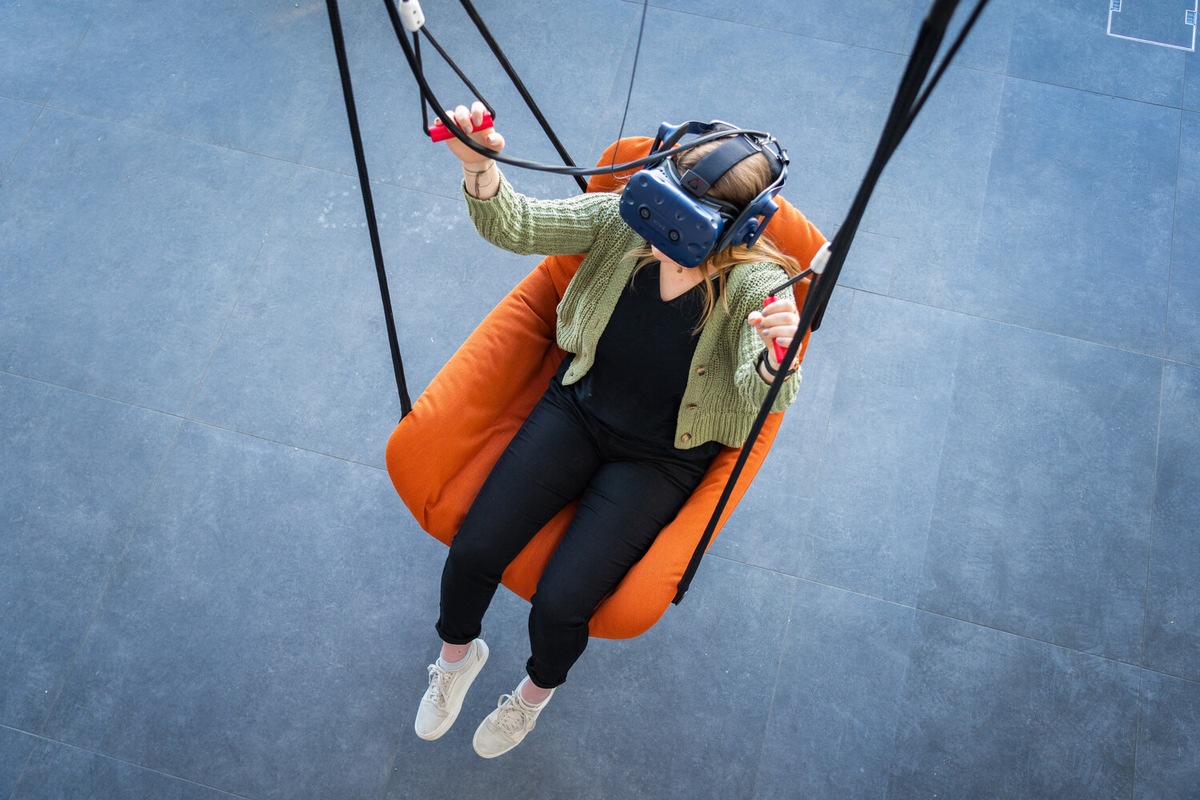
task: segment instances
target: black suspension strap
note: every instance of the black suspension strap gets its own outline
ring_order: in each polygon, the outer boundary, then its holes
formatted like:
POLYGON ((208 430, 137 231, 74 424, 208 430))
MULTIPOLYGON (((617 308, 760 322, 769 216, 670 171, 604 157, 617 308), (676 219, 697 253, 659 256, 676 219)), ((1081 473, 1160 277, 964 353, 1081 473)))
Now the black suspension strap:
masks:
POLYGON ((382 302, 395 379, 401 408, 401 420, 411 411, 412 405, 406 382, 396 329, 376 216, 351 80, 343 32, 337 0, 327 0, 327 7, 336 54, 349 126, 353 143, 356 163, 382 302))
MULTIPOLYGON (((915 118, 977 20, 988 0, 980 0, 925 91, 921 93, 959 0, 935 0, 924 21, 910 57, 871 163, 843 224, 829 244, 827 253, 818 254, 818 260, 828 259, 824 264, 816 263, 817 277, 810 286, 800 313, 799 329, 780 364, 789 364, 795 359, 807 333, 818 328, 872 194, 888 162, 915 118)), ((678 586, 673 603, 680 604, 696 572, 747 461, 786 378, 786 370, 780 369, 771 385, 719 500, 678 586)), ((773 295, 802 279, 803 273, 773 290, 773 295)))

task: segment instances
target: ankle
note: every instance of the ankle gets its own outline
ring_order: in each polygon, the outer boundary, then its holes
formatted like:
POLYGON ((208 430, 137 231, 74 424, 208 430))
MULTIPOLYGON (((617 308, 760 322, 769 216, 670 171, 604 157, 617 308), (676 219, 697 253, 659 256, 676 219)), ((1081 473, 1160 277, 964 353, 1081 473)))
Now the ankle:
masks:
POLYGON ((445 664, 455 664, 462 661, 467 655, 470 649, 470 644, 464 645, 455 645, 443 642, 439 659, 445 664))
POLYGON ((555 689, 545 689, 536 685, 527 677, 518 685, 518 692, 522 700, 529 705, 539 706, 547 701, 553 693, 555 689))

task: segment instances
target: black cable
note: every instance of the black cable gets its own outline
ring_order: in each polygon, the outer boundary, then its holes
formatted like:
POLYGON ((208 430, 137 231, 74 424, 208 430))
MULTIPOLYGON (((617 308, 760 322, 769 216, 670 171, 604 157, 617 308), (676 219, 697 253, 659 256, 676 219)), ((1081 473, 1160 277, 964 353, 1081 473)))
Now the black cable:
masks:
POLYGON ((388 338, 401 408, 401 419, 411 411, 412 406, 407 387, 391 303, 377 222, 354 97, 340 16, 336 0, 327 0, 327 7, 338 64, 346 110, 353 144, 360 185, 383 307, 388 338))
MULTIPOLYGON (((575 162, 559 139, 529 92, 470 0, 460 0, 461 4, 502 67, 566 165, 575 167, 575 162)), ((575 175, 576 180, 582 191, 587 191, 587 183, 581 176, 575 175)), ((437 112, 442 114, 442 107, 434 106, 437 112)))
MULTIPOLYGON (((414 47, 419 43, 420 35, 424 35, 446 62, 463 82, 474 96, 481 101, 493 118, 497 116, 495 109, 475 86, 467 76, 449 56, 429 31, 427 26, 422 26, 419 32, 413 35, 414 47)), ((426 107, 422 102, 423 122, 428 119, 424 115, 426 107)), ((419 52, 417 52, 418 63, 420 65, 419 52)), ((426 130, 428 125, 426 121, 426 130)))
MULTIPOLYGON (((414 32, 413 37, 413 42, 414 58, 417 68, 423 72, 423 64, 420 45, 420 39, 414 32)), ((419 98, 419 104, 421 112, 422 122, 423 129, 428 129, 430 125, 428 114, 428 108, 423 98, 419 98)))
MULTIPOLYGON (((621 121, 616 141, 619 143, 622 139, 634 87, 643 39, 649 0, 643 0, 642 9, 634 56, 628 88, 621 121)), ((615 166, 618 147, 614 147, 612 161, 609 168, 615 172, 615 166)))
MULTIPOLYGON (((576 177, 587 177, 635 169, 660 163, 669 153, 663 152, 616 165, 585 168, 574 166, 553 166, 504 155, 493 151, 475 142, 451 119, 441 120, 447 129, 468 148, 481 155, 501 163, 524 169, 576 177)), ((393 0, 384 0, 393 29, 401 46, 423 99, 435 109, 449 108, 438 101, 419 66, 412 46, 408 40, 398 11, 393 0)), ((741 133, 765 138, 771 135, 763 131, 736 129, 708 134, 679 145, 672 152, 677 153, 719 138, 741 133)))

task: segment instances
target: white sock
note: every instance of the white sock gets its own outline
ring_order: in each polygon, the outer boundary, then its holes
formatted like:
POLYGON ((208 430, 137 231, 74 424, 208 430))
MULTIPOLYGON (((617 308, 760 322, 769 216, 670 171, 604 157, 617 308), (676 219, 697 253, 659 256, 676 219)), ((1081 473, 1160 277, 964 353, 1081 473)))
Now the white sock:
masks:
POLYGON ((465 666, 470 655, 470 649, 468 649, 466 653, 460 660, 452 662, 447 662, 439 655, 437 662, 438 666, 443 670, 452 671, 459 669, 465 666))
POLYGON ((525 700, 524 695, 522 692, 522 686, 527 682, 532 684, 531 680, 526 676, 518 685, 517 690, 516 689, 518 695, 525 704, 535 709, 539 710, 546 705, 553 694, 553 692, 540 702, 535 704, 525 700))

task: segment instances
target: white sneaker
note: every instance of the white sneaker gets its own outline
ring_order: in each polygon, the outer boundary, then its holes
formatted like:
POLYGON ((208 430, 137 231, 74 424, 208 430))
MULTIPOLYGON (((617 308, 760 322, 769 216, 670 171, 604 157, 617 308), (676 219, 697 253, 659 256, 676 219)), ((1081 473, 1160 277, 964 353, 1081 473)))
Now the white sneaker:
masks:
POLYGON ((453 670, 446 670, 436 663, 428 665, 429 686, 419 705, 414 727, 417 735, 424 740, 434 740, 440 737, 454 724, 461 709, 466 693, 486 662, 489 652, 486 643, 481 639, 474 639, 465 658, 465 664, 453 670))
POLYGON ((537 716, 549 701, 549 697, 536 707, 522 700, 519 687, 510 695, 501 695, 497 709, 487 716, 476 730, 473 740, 474 749, 479 756, 486 758, 492 758, 502 755, 517 746, 535 726, 537 716))

